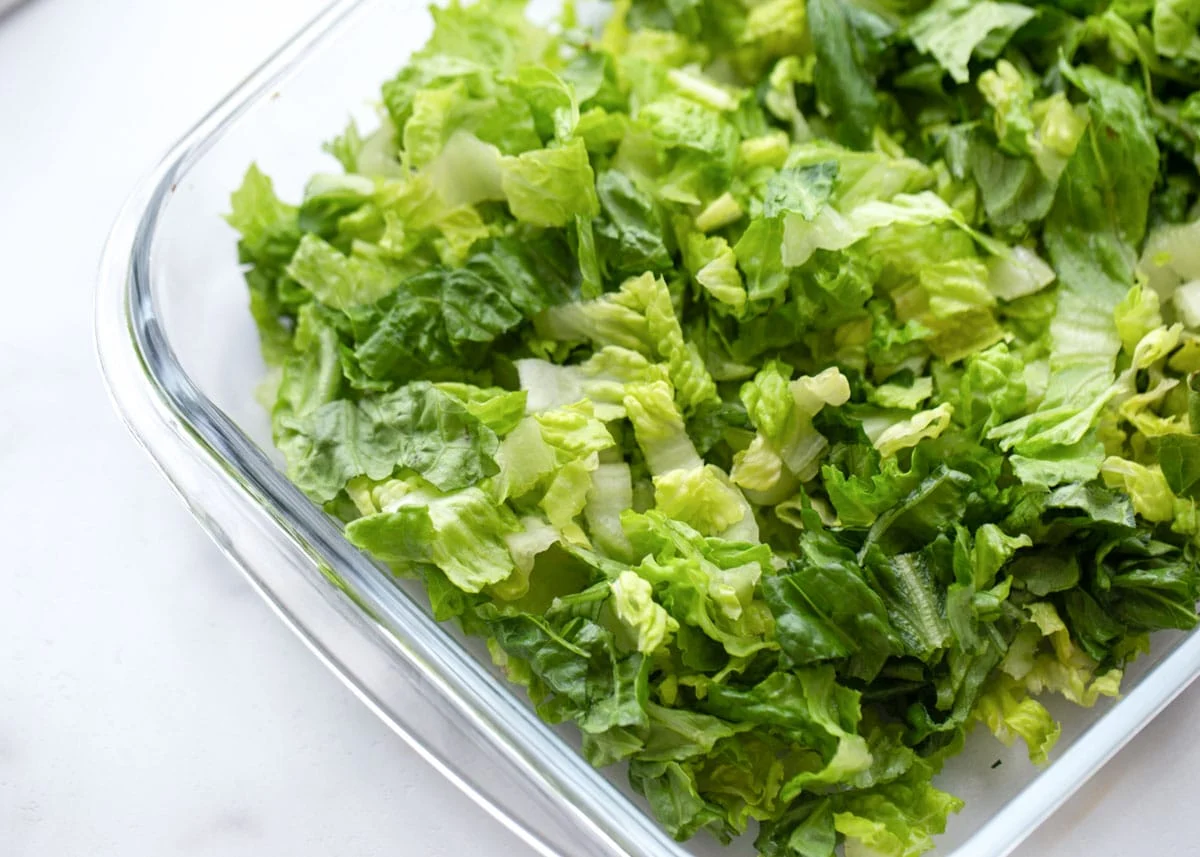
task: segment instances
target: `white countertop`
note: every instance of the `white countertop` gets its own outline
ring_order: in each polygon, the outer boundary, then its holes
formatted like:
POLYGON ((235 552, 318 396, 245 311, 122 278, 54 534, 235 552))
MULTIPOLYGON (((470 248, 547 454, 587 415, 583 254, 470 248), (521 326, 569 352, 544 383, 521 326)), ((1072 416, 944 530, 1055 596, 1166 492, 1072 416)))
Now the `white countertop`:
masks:
MULTIPOLYGON (((91 345, 91 291, 101 245, 124 194, 172 140, 321 6, 318 0, 34 0, 0 19, 0 473, 0 528, 5 546, 0 609, 0 855, 7 857, 231 857, 360 855, 528 857, 526 849, 412 753, 308 654, 217 552, 113 416, 100 383, 91 345)), ((1200 767, 1200 687, 1187 692, 1018 852, 1021 857, 1115 857, 1200 854, 1194 808, 1195 773, 1200 767)))

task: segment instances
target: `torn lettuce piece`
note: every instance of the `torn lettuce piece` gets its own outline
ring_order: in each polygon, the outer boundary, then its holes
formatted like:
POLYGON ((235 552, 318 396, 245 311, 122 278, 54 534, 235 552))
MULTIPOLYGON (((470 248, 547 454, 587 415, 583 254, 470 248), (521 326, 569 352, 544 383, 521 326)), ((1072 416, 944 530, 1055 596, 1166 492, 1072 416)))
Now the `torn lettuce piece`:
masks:
POLYGON ((499 446, 496 434, 454 397, 425 382, 415 382, 390 392, 360 399, 357 403, 344 399, 329 402, 306 413, 283 415, 277 420, 276 443, 286 451, 289 477, 315 499, 323 501, 333 499, 349 480, 358 476, 384 480, 400 467, 414 470, 440 490, 451 491, 469 486, 500 471, 493 458, 499 446))
POLYGON ((560 533, 546 521, 537 516, 527 515, 520 519, 521 530, 506 534, 504 538, 517 571, 506 579, 491 586, 490 592, 498 598, 505 600, 514 600, 524 597, 529 591, 530 579, 537 557, 545 552, 561 540, 560 533))
POLYGON ((896 224, 921 225, 960 222, 961 216, 932 191, 916 194, 898 194, 887 202, 875 200, 864 202, 843 214, 831 207, 823 207, 813 219, 805 218, 798 214, 790 214, 786 217, 783 250, 783 264, 788 267, 796 267, 807 261, 816 250, 842 250, 865 238, 877 229, 896 224))
POLYGON ((665 365, 652 363, 638 352, 616 346, 605 346, 583 363, 575 365, 562 365, 538 358, 526 358, 515 361, 521 387, 527 396, 526 410, 533 413, 572 404, 585 399, 590 402, 598 418, 606 421, 625 418, 624 400, 626 385, 670 379, 665 365))
POLYGON ((884 458, 893 456, 900 450, 912 447, 924 439, 938 437, 949 427, 953 413, 953 407, 948 403, 943 403, 935 408, 920 412, 908 418, 882 427, 877 432, 867 431, 873 444, 884 458))
POLYGON ((821 456, 828 447, 828 442, 813 426, 812 419, 827 406, 841 406, 850 398, 849 381, 834 367, 814 376, 789 381, 790 371, 783 364, 773 363, 762 369, 754 379, 742 386, 742 398, 751 420, 759 430, 750 446, 735 456, 732 480, 747 490, 760 493, 790 491, 797 481, 806 481, 816 474, 821 456))
POLYGON ((627 561, 632 558, 632 548, 621 524, 621 514, 633 507, 634 502, 632 476, 630 466, 623 462, 601 462, 592 475, 592 482, 584 510, 589 534, 594 545, 608 556, 627 561))
POLYGON ((1045 764, 1049 759, 1049 755, 1061 734, 1061 726, 1040 702, 1027 695, 1025 686, 1005 675, 997 675, 991 681, 988 687, 980 697, 973 712, 973 717, 983 723, 999 740, 1010 746, 1018 736, 1026 743, 1030 760, 1036 764, 1045 764))
POLYGON ((749 536, 753 515, 749 506, 719 468, 711 464, 689 470, 677 469, 654 477, 656 508, 674 519, 682 521, 708 535, 728 534, 735 527, 750 518, 746 528, 738 529, 742 533, 749 536))
POLYGON ((611 585, 614 609, 619 620, 636 635, 637 650, 644 654, 650 654, 662 647, 679 627, 678 622, 668 614, 664 608, 653 600, 653 591, 650 583, 632 571, 624 571, 611 585))
POLYGON ((1031 621, 1022 627, 1000 666, 1002 673, 1020 682, 1030 694, 1037 695, 1046 692, 1058 693, 1077 705, 1092 707, 1101 696, 1117 696, 1123 671, 1115 668, 1099 674, 1097 662, 1076 645, 1056 608, 1050 602, 1036 602, 1025 608, 1031 621))
POLYGON ((715 385, 694 343, 687 341, 675 311, 671 295, 664 281, 648 273, 626 281, 619 291, 590 302, 567 304, 552 308, 536 320, 539 333, 546 338, 561 341, 589 340, 599 346, 617 346, 666 362, 670 379, 685 411, 690 411, 702 403, 716 399, 715 385))
POLYGON ((346 534, 352 543, 389 563, 403 568, 422 563, 431 563, 437 566, 456 587, 468 593, 478 592, 487 586, 501 583, 514 573, 516 566, 505 537, 522 529, 516 517, 506 506, 498 506, 481 488, 473 487, 446 494, 428 486, 397 481, 384 485, 380 512, 359 518, 347 525, 346 534))
POLYGON ((733 314, 740 315, 745 309, 747 298, 745 286, 737 266, 737 258, 726 240, 718 236, 707 237, 697 233, 690 233, 687 237, 685 259, 695 281, 703 289, 721 306, 727 306, 733 314))
POLYGON ((848 672, 867 681, 874 678, 888 658, 899 651, 899 640, 888 618, 885 604, 863 575, 853 554, 822 530, 808 530, 802 537, 797 558, 791 561, 788 568, 763 580, 764 596, 773 613, 780 646, 790 662, 800 665, 850 657, 848 672))
POLYGON ((594 177, 583 141, 577 138, 560 148, 540 149, 501 159, 500 167, 500 184, 513 215, 519 220, 542 227, 563 226, 571 222, 575 216, 592 217, 600 213, 594 177))
POLYGON ((969 80, 968 63, 974 54, 985 58, 998 55, 1010 37, 1034 17, 1035 10, 1020 4, 988 1, 974 2, 968 0, 937 0, 908 24, 908 32, 916 49, 933 56, 958 84, 969 80))
POLYGON ((657 510, 640 515, 629 511, 622 516, 622 522, 636 555, 643 557, 633 570, 652 585, 661 603, 682 626, 698 630, 721 647, 726 656, 747 657, 776 645, 769 637, 772 621, 770 610, 756 595, 756 585, 770 565, 770 550, 766 546, 703 536, 693 528, 666 517, 657 510))
POLYGON ((673 518, 683 521, 705 534, 754 542, 758 540, 758 527, 751 507, 741 492, 719 468, 704 463, 697 452, 671 395, 669 383, 660 381, 652 384, 632 385, 626 389, 625 407, 653 480, 656 507, 673 518))

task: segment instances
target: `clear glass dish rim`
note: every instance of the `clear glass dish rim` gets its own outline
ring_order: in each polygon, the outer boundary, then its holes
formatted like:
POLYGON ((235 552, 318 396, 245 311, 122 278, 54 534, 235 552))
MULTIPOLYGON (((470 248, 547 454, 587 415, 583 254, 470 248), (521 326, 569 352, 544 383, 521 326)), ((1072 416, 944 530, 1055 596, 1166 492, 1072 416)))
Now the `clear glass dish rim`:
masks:
MULTIPOLYGON (((390 636, 408 658, 456 709, 597 840, 629 857, 688 857, 653 821, 592 768, 387 578, 385 572, 346 541, 339 528, 272 465, 259 447, 195 386, 176 358, 157 317, 149 264, 156 223, 177 183, 233 123, 300 64, 318 43, 333 36, 354 14, 380 0, 335 0, 207 113, 136 186, 114 224, 100 266, 95 308, 97 349, 102 373, 114 405, 131 432, 165 472, 167 461, 145 442, 146 420, 169 429, 203 460, 209 471, 268 513, 283 535, 319 563, 337 569, 352 598, 372 617, 379 632, 390 636)), ((947 857, 1005 857, 1029 835, 1200 674, 1200 629, 1191 633, 1067 749, 947 857)), ((284 621, 353 691, 439 771, 537 851, 550 856, 559 853, 465 782, 373 701, 373 694, 348 667, 325 656, 318 637, 259 585, 255 585, 284 621)), ((191 509, 212 534, 202 509, 191 509)), ((338 588, 329 581, 327 598, 338 597, 338 588)), ((239 563, 255 583, 254 570, 239 563)))

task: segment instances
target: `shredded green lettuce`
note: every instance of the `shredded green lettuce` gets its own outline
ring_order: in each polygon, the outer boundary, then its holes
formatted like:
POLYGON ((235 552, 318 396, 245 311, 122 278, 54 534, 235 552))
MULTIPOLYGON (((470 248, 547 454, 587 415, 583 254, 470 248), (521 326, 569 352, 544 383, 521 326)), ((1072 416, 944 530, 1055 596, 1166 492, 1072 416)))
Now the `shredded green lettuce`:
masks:
POLYGON ((291 205, 255 165, 230 200, 233 225, 270 378, 272 429, 290 479, 345 525, 346 538, 394 571, 424 581, 434 616, 487 639, 493 658, 550 723, 575 723, 592 764, 621 764, 669 835, 753 836, 762 857, 909 856, 926 852, 962 803, 936 786, 935 775, 976 724, 1046 764, 1061 730, 1044 701, 1051 694, 1083 707, 1118 694, 1123 671, 1157 629, 1195 627, 1200 564, 1200 0, 1046 3, 1004 0, 615 0, 594 28, 573 7, 549 26, 528 21, 522 0, 435 6, 432 38, 382 89, 377 128, 350 126, 325 147, 332 158, 291 205))

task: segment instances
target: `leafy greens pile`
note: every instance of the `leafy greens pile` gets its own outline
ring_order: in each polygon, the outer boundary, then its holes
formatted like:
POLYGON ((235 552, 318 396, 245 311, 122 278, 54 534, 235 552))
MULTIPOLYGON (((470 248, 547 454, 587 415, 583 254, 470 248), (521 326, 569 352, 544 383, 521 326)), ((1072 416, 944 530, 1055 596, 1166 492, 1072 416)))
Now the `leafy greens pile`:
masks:
POLYGON ((382 91, 381 127, 365 136, 354 125, 327 147, 345 173, 315 175, 298 207, 284 203, 254 166, 231 202, 254 313, 272 374, 274 435, 293 481, 345 524, 349 539, 402 574, 424 578, 435 615, 488 638, 495 661, 527 689, 545 720, 576 723, 594 765, 627 760, 630 779, 672 836, 735 837, 755 822, 765 857, 828 857, 842 841, 851 854, 918 855, 961 804, 930 781, 977 721, 1043 762, 1060 731, 1038 698, 1053 693, 1084 706, 1117 694, 1123 668, 1156 629, 1195 626, 1200 438, 1200 0, 1064 0, 1050 4, 958 0, 618 0, 597 32, 579 24, 571 7, 553 30, 530 25, 517 1, 435 8, 433 38, 382 91))

